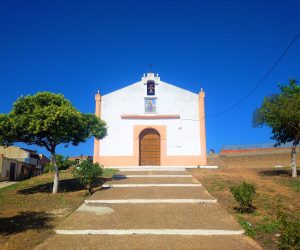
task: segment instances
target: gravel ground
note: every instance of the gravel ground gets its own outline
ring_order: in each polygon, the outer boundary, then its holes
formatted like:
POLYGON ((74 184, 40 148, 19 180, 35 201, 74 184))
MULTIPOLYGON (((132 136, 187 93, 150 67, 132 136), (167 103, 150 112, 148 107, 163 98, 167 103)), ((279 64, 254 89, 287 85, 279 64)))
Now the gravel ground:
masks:
POLYGON ((105 199, 103 200, 110 199, 215 199, 202 187, 152 187, 150 188, 131 188, 130 191, 126 188, 112 188, 110 189, 104 188, 100 190, 86 200, 90 200, 105 199))
POLYGON ((196 179, 192 177, 182 178, 175 178, 177 177, 169 178, 136 178, 132 177, 134 178, 124 178, 126 179, 113 180, 106 183, 106 184, 110 185, 108 184, 197 184, 199 183, 196 179))
MULTIPOLYGON (((240 226, 234 218, 224 209, 217 203, 215 204, 89 204, 93 209, 84 209, 88 212, 80 211, 74 212, 61 224, 56 229, 74 230, 117 229, 200 229, 223 230, 241 230, 240 226), (109 213, 97 213, 97 208, 102 211, 106 209, 113 212, 109 213)), ((250 239, 239 235, 231 236, 186 236, 180 235, 174 236, 160 235, 53 235, 36 249, 260 249, 258 245, 250 239)), ((203 187, 155 187, 137 188, 115 188, 103 189, 95 193, 90 199, 174 199, 214 199, 203 187)), ((128 178, 117 180, 113 180, 105 184, 198 184, 199 182, 193 177, 185 178, 128 178)), ((170 171, 166 172, 152 171, 147 171, 139 172, 134 171, 130 172, 120 172, 117 174, 142 174, 167 174, 171 175, 178 174, 190 174, 186 171, 170 171)))
POLYGON ((230 215, 218 204, 107 204, 103 205, 95 204, 93 206, 113 208, 113 213, 100 216, 98 216, 92 213, 82 212, 75 212, 64 221, 58 228, 59 229, 126 229, 209 229, 232 230, 241 230, 241 228, 234 218, 230 215))
POLYGON ((237 249, 250 250, 261 249, 254 241, 242 236, 166 236, 168 235, 161 236, 153 235, 149 236, 143 235, 117 236, 95 235, 88 235, 84 236, 72 235, 67 236, 63 235, 56 235, 35 249, 38 250, 46 250, 51 249, 64 250, 83 249, 87 250, 105 249, 114 250, 118 249, 131 250, 158 250, 162 249, 167 250, 194 250, 198 249, 221 250, 230 250, 237 249))

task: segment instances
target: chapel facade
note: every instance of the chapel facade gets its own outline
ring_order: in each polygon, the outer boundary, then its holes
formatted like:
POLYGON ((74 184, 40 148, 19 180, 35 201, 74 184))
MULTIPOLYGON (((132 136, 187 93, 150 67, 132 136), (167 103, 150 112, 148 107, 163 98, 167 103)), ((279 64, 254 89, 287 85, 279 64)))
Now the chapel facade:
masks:
POLYGON ((147 73, 137 82, 128 86, 105 95, 101 96, 99 92, 95 96, 96 108, 95 114, 107 123, 107 136, 101 140, 94 139, 94 161, 107 167, 112 166, 194 166, 207 165, 206 146, 205 113, 204 101, 205 95, 203 89, 197 94, 162 81, 158 75, 153 73, 147 73))

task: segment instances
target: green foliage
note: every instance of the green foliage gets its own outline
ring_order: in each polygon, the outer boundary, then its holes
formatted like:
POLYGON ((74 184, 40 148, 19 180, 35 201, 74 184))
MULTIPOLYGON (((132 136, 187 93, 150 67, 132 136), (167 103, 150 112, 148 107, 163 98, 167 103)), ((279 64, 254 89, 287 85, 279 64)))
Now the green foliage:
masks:
POLYGON ((262 222, 257 224, 256 226, 256 230, 261 233, 269 234, 273 234, 277 232, 278 232, 280 223, 277 220, 269 218, 268 216, 265 216, 262 221, 262 222))
POLYGON ((277 213, 277 218, 280 224, 279 230, 280 228, 280 235, 278 245, 280 249, 290 250, 291 249, 300 249, 300 223, 298 219, 293 216, 293 214, 286 212, 281 211, 277 213))
MULTIPOLYGON (((59 170, 66 170, 70 168, 70 167, 75 165, 76 164, 75 161, 70 161, 68 157, 65 157, 62 155, 57 154, 56 157, 56 162, 59 170)), ((52 162, 51 162, 47 164, 46 165, 44 169, 44 172, 54 172, 54 167, 52 162)))
POLYGON ((286 186, 293 189, 296 192, 300 193, 300 179, 298 178, 294 179, 279 179, 277 182, 282 185, 286 186))
POLYGON ((53 193, 56 193, 58 189, 59 174, 55 159, 55 154, 56 146, 60 144, 67 144, 77 145, 82 142, 85 142, 89 137, 94 136, 98 139, 102 139, 106 134, 106 126, 105 122, 98 118, 93 114, 84 114, 80 112, 61 94, 55 94, 48 92, 40 92, 31 96, 21 96, 14 104, 12 111, 8 114, 0 114, 0 145, 10 146, 14 143, 19 142, 25 143, 29 145, 37 145, 41 147, 45 147, 52 154, 52 161, 55 171, 53 193))
POLYGON ((255 193, 255 189, 253 185, 243 182, 240 185, 231 187, 230 190, 230 191, 238 202, 239 202, 241 212, 248 212, 252 211, 252 207, 253 209, 252 203, 253 197, 255 193))
POLYGON ((35 144, 39 146, 47 148, 48 151, 52 152, 58 144, 70 144, 77 145, 82 142, 85 142, 87 138, 94 136, 99 139, 103 138, 106 134, 106 126, 104 122, 92 114, 84 114, 80 112, 61 94, 55 94, 48 92, 40 92, 32 96, 21 96, 14 104, 13 110, 7 115, 2 114, 0 117, 0 145, 10 145, 16 142, 21 142, 29 144, 35 144))
POLYGON ((252 225, 244 219, 241 217, 238 218, 240 224, 245 231, 246 235, 247 235, 252 238, 254 238, 256 236, 256 232, 252 225))
POLYGON ((272 135, 271 139, 274 139, 276 142, 274 146, 278 146, 283 143, 292 142, 291 161, 292 177, 297 177, 296 158, 296 147, 300 141, 300 87, 295 79, 290 79, 289 85, 285 86, 278 85, 282 93, 265 97, 265 98, 260 108, 256 109, 253 115, 253 126, 262 126, 264 125, 272 128, 272 135))
POLYGON ((97 163, 95 163, 95 164, 87 160, 85 160, 73 169, 73 173, 74 177, 79 179, 80 183, 84 185, 86 187, 88 196, 89 195, 91 195, 93 187, 98 178, 102 176, 103 170, 101 166, 97 163))
POLYGON ((295 79, 290 79, 289 85, 285 86, 279 86, 282 93, 278 94, 274 94, 266 97, 265 98, 260 108, 256 109, 253 116, 253 126, 261 126, 265 125, 271 127, 273 135, 271 138, 276 140, 276 145, 279 145, 283 143, 291 142, 295 141, 296 145, 299 144, 300 136, 300 87, 295 79))

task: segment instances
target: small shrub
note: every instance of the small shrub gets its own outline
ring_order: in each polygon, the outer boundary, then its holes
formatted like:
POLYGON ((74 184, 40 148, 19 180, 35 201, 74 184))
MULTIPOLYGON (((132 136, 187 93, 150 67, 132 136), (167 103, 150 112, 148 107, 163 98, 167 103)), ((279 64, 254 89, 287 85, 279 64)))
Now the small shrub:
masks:
POLYGON ((278 243, 278 247, 285 250, 300 249, 300 224, 299 219, 295 218, 291 213, 280 211, 277 214, 277 219, 279 222, 279 231, 280 235, 278 243))
POLYGON ((103 173, 102 167, 97 163, 95 163, 95 164, 87 160, 85 160, 76 167, 75 166, 72 172, 74 176, 74 177, 79 179, 80 183, 86 187, 87 193, 89 195, 91 195, 93 187, 97 179, 102 176, 102 171, 103 173))
POLYGON ((239 209, 242 212, 253 212, 252 200, 255 193, 255 189, 253 185, 248 183, 242 182, 240 185, 231 187, 230 191, 233 195, 236 200, 238 201, 240 206, 239 209))

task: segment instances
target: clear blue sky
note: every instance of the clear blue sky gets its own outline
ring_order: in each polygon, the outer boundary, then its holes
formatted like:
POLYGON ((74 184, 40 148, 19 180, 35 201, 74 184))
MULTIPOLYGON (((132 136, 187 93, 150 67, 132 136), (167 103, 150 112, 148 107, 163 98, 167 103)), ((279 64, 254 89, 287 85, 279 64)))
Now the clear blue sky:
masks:
MULTIPOLYGON (((207 136, 207 149, 213 148, 217 151, 225 144, 263 143, 270 142, 270 129, 251 128, 252 113, 262 101, 264 96, 278 91, 277 83, 287 83, 290 76, 300 79, 300 39, 297 40, 272 73, 254 93, 235 109, 221 116, 209 117, 233 105, 254 86, 272 65, 293 38, 300 30, 300 0, 291 0, 211 1, 159 1, 67 0, 35 0, 0 0, 0 113, 6 113, 10 111, 13 102, 21 95, 33 94, 39 91, 50 91, 64 94, 81 112, 94 112, 94 95, 98 89, 105 94, 139 80, 143 73, 147 73, 149 64, 153 64, 153 71, 159 73, 162 80, 197 93, 202 86, 206 92, 207 136)), ((93 141, 89 141, 77 147, 59 148, 58 152, 68 155, 93 154, 93 141)))

